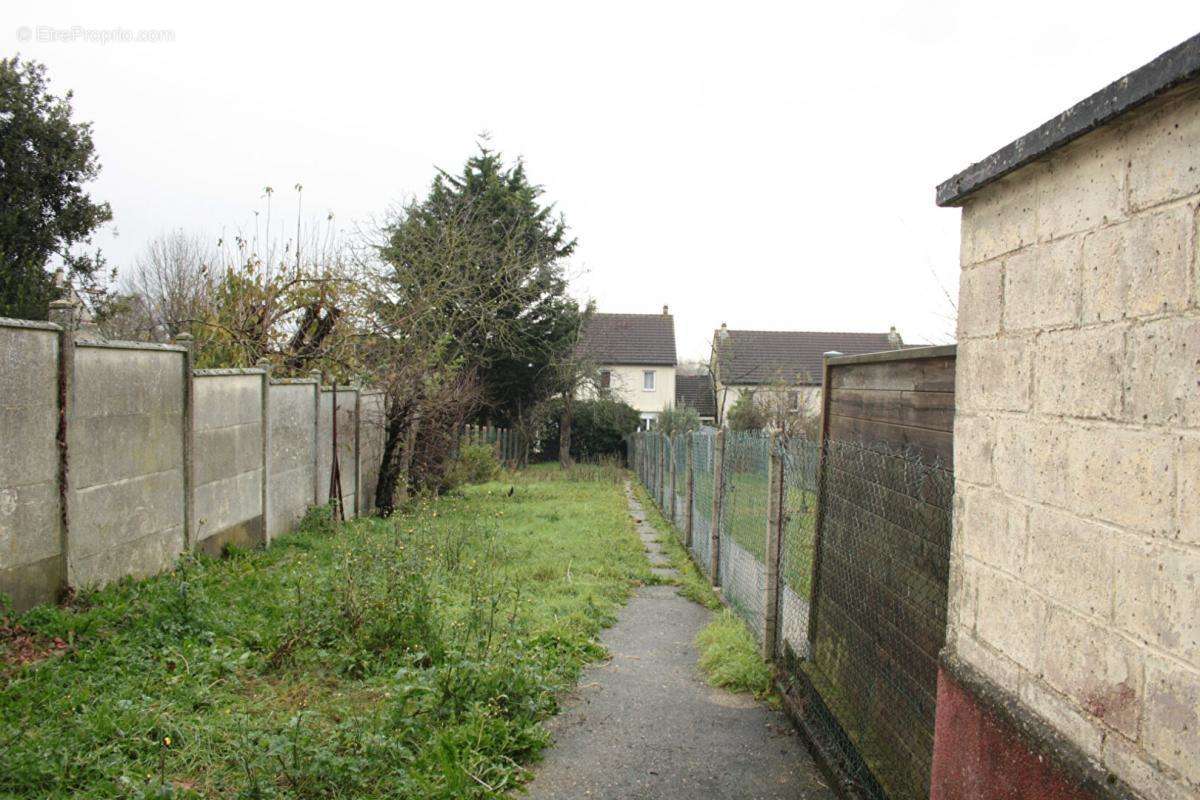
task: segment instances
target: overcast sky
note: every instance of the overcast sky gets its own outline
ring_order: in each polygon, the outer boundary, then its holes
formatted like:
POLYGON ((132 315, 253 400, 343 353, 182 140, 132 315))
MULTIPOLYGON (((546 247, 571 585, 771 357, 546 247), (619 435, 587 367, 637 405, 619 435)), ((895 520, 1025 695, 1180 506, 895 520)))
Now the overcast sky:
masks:
POLYGON ((948 342, 953 336, 951 297, 957 296, 958 211, 934 206, 934 185, 1200 30, 1200 2, 1127 2, 657 3, 328 3, 261 8, 256 3, 63 3, 6 1, 0 11, 3 50, 46 62, 55 91, 74 90, 77 117, 93 121, 103 171, 93 195, 112 203, 115 226, 99 240, 112 263, 127 265, 150 237, 176 227, 217 233, 251 226, 267 184, 276 188, 275 208, 295 215, 294 183, 303 183, 304 207, 348 228, 427 188, 436 165, 454 171, 472 151, 482 130, 507 157, 521 156, 579 238, 573 291, 605 311, 654 312, 669 304, 676 318, 680 358, 704 356, 714 327, 884 331, 894 323, 908 342, 948 342), (40 28, 166 30, 171 42, 48 41, 40 28))

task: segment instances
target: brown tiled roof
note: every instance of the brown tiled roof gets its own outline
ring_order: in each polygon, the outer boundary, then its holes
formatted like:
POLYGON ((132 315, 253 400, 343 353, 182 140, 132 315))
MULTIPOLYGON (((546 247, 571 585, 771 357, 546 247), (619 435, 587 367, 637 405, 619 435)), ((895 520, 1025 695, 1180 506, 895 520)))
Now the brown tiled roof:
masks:
POLYGON ((600 364, 629 365, 658 365, 673 366, 677 363, 673 317, 668 314, 629 314, 595 313, 588 321, 583 334, 581 347, 590 358, 600 364))
POLYGON ((711 377, 707 374, 695 375, 676 374, 675 401, 676 406, 688 406, 694 408, 701 417, 716 418, 716 403, 715 392, 711 377))
POLYGON ((782 383, 819 385, 822 379, 823 353, 837 351, 847 356, 893 349, 886 333, 782 331, 717 330, 714 336, 718 358, 718 376, 725 385, 782 383))

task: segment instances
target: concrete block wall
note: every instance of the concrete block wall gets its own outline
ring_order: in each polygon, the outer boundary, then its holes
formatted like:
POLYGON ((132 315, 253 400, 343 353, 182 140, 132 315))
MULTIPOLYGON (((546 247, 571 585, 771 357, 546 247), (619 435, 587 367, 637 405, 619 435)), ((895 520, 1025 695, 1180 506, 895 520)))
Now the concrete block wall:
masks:
POLYGON ((59 529, 58 456, 55 444, 58 426, 58 367, 60 331, 55 325, 0 321, 0 438, 3 442, 0 460, 0 592, 10 596, 19 608, 53 600, 60 584, 61 556, 59 529))
POLYGON ((381 391, 365 391, 361 393, 360 409, 361 413, 360 444, 361 452, 360 462, 361 466, 359 502, 360 513, 365 513, 374 508, 378 481, 385 441, 384 432, 385 396, 381 391))
POLYGON ((194 515, 197 546, 211 554, 218 554, 229 543, 244 547, 265 543, 266 539, 263 523, 263 393, 265 372, 261 370, 199 370, 194 373, 194 515))
POLYGON ((947 651, 1005 692, 1097 766, 1147 798, 1200 797, 1200 251, 1197 234, 1200 199, 1200 88, 1192 86, 1159 98, 975 192, 963 202, 955 454, 957 492, 947 651))
POLYGON ((267 529, 268 537, 273 538, 292 529, 312 504, 319 501, 317 494, 317 453, 316 426, 319 389, 317 381, 272 381, 268 395, 269 417, 268 491, 269 495, 267 529))
MULTIPOLYGON (((350 519, 358 508, 356 491, 358 474, 356 432, 358 389, 344 389, 339 387, 336 392, 338 462, 345 516, 350 519)), ((322 503, 329 501, 329 482, 333 461, 333 421, 335 393, 332 387, 322 387, 318 424, 318 473, 320 477, 319 498, 322 503)))
MULTIPOLYGON (((63 589, 99 586, 126 576, 146 576, 169 568, 190 546, 216 555, 228 542, 251 547, 291 530, 311 505, 327 502, 332 442, 333 391, 315 380, 271 379, 267 369, 189 370, 189 352, 182 346, 85 340, 74 330, 67 310, 65 326, 0 319, 0 426, 5 451, 0 461, 0 589, 19 611, 56 598, 63 589), (60 423, 65 433, 65 447, 59 447, 60 423)), ((348 388, 337 390, 338 448, 347 518, 371 510, 383 446, 383 394, 348 388)))
POLYGON ((70 469, 70 581, 75 586, 101 585, 124 575, 145 576, 169 568, 184 549, 184 349, 162 345, 123 346, 116 343, 78 343, 75 347, 72 413, 67 428, 70 469))

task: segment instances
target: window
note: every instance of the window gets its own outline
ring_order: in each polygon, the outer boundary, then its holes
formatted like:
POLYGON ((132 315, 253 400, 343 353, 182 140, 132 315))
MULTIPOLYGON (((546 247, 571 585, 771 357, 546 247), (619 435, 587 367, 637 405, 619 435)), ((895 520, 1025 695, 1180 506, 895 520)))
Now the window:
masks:
POLYGON ((607 389, 611 388, 611 379, 612 375, 610 370, 600 370, 600 387, 603 389, 607 389))
POLYGON ((655 370, 645 370, 643 373, 643 387, 645 391, 655 391, 655 370))
POLYGON ((788 407, 790 411, 795 412, 800 411, 800 391, 788 391, 788 407))

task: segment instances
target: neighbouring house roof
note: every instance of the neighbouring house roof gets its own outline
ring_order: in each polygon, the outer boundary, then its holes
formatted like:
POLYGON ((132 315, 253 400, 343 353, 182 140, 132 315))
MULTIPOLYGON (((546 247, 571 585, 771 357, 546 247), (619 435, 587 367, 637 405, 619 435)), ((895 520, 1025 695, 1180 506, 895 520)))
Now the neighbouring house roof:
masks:
POLYGON ((756 385, 776 383, 820 385, 823 373, 823 354, 834 350, 846 356, 895 349, 888 333, 733 330, 723 328, 716 331, 714 337, 718 378, 724 385, 756 385))
POLYGON ((600 364, 623 365, 654 365, 673 366, 677 363, 673 317, 669 314, 632 314, 596 313, 588 320, 582 336, 581 348, 589 358, 600 364))
POLYGON ((677 407, 685 405, 695 409, 699 416, 703 418, 716 418, 716 400, 714 387, 710 376, 706 374, 696 375, 687 375, 677 374, 675 381, 675 403, 677 407))
POLYGON ((1200 34, 1192 37, 1090 96, 1028 133, 942 183, 936 188, 936 201, 939 206, 959 206, 975 191, 1097 129, 1151 100, 1200 77, 1200 34))

